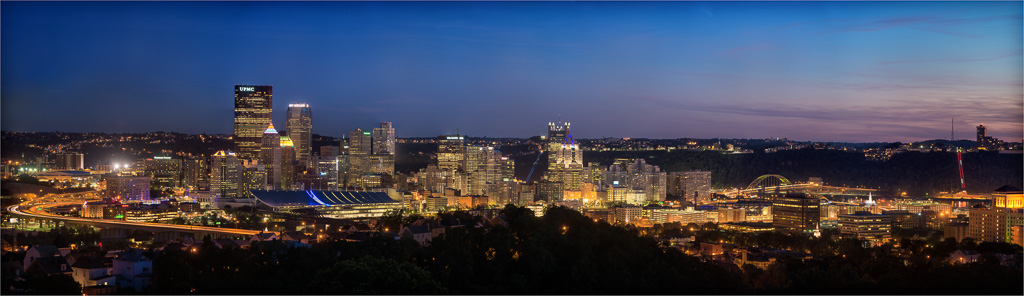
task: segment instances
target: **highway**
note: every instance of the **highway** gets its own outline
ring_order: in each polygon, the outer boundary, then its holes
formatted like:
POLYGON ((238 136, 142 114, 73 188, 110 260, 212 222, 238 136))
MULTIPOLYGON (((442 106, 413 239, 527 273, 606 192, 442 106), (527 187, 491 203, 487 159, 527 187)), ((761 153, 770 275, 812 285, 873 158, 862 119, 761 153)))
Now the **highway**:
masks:
POLYGON ((52 214, 46 211, 46 209, 59 206, 79 204, 84 201, 80 201, 51 203, 42 204, 31 201, 24 203, 30 206, 23 208, 21 204, 8 207, 8 211, 13 215, 24 217, 42 219, 57 220, 103 228, 114 228, 135 229, 156 232, 179 232, 202 233, 247 236, 251 236, 259 233, 262 231, 241 229, 185 225, 178 225, 158 223, 142 222, 133 222, 117 220, 69 217, 52 214))

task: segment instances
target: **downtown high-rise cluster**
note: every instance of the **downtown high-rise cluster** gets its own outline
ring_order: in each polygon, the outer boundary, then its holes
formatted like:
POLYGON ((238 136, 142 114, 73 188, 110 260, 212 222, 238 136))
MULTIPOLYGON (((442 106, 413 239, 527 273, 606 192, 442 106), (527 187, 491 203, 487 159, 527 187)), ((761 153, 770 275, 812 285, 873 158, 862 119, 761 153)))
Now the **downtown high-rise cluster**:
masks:
POLYGON ((234 133, 232 138, 234 151, 219 151, 210 158, 210 194, 199 198, 204 202, 220 204, 254 204, 250 191, 256 190, 335 190, 354 187, 361 188, 381 187, 382 180, 387 184, 394 174, 395 131, 390 122, 381 122, 379 127, 366 131, 357 128, 337 145, 321 145, 319 151, 313 151, 313 118, 311 106, 303 101, 288 104, 284 129, 280 131, 273 123, 273 87, 266 85, 235 85, 234 90, 234 133))

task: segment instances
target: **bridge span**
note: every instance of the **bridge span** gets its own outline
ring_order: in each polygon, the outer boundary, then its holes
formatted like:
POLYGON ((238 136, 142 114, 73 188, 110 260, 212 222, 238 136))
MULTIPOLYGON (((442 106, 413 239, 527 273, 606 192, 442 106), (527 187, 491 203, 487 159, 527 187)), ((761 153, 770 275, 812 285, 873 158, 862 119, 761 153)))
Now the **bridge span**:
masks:
POLYGON ((99 219, 61 216, 50 213, 47 209, 60 206, 79 204, 83 201, 66 202, 41 204, 36 202, 26 203, 31 206, 15 205, 7 208, 11 216, 46 221, 53 221, 59 224, 89 226, 101 229, 101 238, 108 239, 127 238, 127 230, 139 230, 153 232, 155 241, 162 241, 173 240, 178 237, 186 237, 190 236, 200 240, 208 234, 213 238, 241 238, 246 239, 263 231, 255 230, 187 225, 180 225, 144 222, 133 222, 117 220, 99 219))

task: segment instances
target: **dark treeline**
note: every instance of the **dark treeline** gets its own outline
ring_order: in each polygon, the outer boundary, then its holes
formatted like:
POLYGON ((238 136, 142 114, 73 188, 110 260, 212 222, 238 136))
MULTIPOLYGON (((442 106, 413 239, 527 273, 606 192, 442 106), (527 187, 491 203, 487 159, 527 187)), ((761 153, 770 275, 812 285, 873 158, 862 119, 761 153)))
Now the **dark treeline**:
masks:
MULTIPOLYGON (((938 260, 904 262, 889 255, 885 248, 864 249, 856 240, 835 245, 839 252, 850 256, 831 255, 805 261, 784 259, 767 270, 704 261, 684 254, 679 249, 662 247, 652 238, 639 236, 637 230, 597 222, 567 208, 552 208, 540 219, 527 209, 508 205, 503 212, 510 226, 455 228, 423 247, 409 238, 398 240, 378 236, 364 242, 336 242, 317 244, 310 248, 288 248, 280 242, 256 243, 248 249, 218 249, 209 242, 194 250, 168 249, 156 256, 152 292, 163 294, 552 294, 679 294, 757 294, 772 293, 795 294, 869 294, 873 293, 920 294, 970 293, 985 294, 1021 294, 1021 271, 998 265, 998 260, 983 260, 979 263, 955 266, 937 265, 938 260)), ((464 212, 442 213, 440 219, 474 219, 464 212)))
MULTIPOLYGON (((526 208, 508 207, 504 212, 509 221, 509 227, 476 228, 472 227, 456 228, 424 247, 410 239, 395 240, 378 237, 362 242, 337 242, 317 244, 310 248, 285 249, 283 244, 267 243, 255 244, 247 250, 235 249, 220 250, 208 243, 196 250, 167 250, 154 261, 154 292, 170 294, 362 294, 366 293, 399 294, 660 294, 677 293, 681 287, 698 294, 731 294, 747 292, 740 276, 716 265, 702 262, 675 249, 662 248, 652 239, 637 236, 636 231, 594 221, 572 210, 561 208, 550 210, 544 218, 537 218, 526 208)), ((463 211, 445 215, 473 219, 463 211)))

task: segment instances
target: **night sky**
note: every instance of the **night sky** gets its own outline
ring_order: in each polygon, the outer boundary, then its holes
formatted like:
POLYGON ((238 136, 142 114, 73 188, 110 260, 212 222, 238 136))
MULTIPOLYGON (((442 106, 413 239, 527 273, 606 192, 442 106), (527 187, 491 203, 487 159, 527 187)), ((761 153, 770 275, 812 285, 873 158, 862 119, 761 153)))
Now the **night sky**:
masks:
POLYGON ((275 125, 283 126, 287 103, 307 101, 314 113, 314 133, 337 136, 356 128, 371 129, 380 121, 392 121, 399 137, 434 136, 458 131, 472 136, 523 137, 545 134, 548 121, 571 120, 575 137, 724 138, 786 137, 796 140, 835 141, 912 141, 950 137, 950 119, 956 117, 957 138, 974 139, 974 126, 984 122, 992 136, 1018 142, 1024 133, 1024 38, 1021 2, 853 2, 751 2, 589 3, 541 2, 451 3, 257 2, 1 2, 0 7, 0 91, 3 131, 19 131, 232 133, 234 84, 273 84, 275 125))

